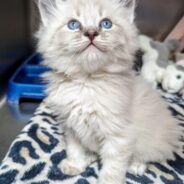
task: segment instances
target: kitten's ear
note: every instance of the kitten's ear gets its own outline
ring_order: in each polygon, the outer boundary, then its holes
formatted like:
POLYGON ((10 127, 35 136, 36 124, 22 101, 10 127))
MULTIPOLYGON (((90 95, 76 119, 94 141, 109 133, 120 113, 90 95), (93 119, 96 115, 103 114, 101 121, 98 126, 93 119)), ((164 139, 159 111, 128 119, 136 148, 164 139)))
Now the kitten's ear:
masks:
POLYGON ((56 7, 57 0, 38 0, 38 8, 40 13, 41 19, 41 20, 44 26, 46 26, 48 23, 49 18, 52 16, 56 7))
POLYGON ((133 24, 135 17, 135 12, 136 4, 136 0, 120 0, 123 4, 123 5, 128 11, 130 18, 130 20, 133 24))

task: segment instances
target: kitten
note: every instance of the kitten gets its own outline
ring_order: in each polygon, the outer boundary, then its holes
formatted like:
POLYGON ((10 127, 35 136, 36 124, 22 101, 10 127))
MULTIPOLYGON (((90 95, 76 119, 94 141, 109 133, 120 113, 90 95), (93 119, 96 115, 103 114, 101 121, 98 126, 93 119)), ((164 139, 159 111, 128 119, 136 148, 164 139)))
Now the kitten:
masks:
POLYGON ((122 184, 125 180, 125 175, 129 168, 131 172, 141 175, 145 172, 147 162, 162 161, 172 157, 172 153, 175 149, 178 142, 179 132, 177 124, 159 95, 146 83, 140 77, 135 77, 131 70, 133 63, 135 53, 138 47, 137 30, 134 24, 134 18, 135 0, 52 0, 39 0, 39 6, 42 22, 40 29, 37 35, 39 39, 38 47, 38 51, 43 54, 45 64, 53 69, 51 72, 47 73, 46 77, 49 82, 47 91, 48 95, 46 101, 57 113, 64 129, 65 133, 67 152, 67 159, 62 161, 61 168, 64 173, 74 175, 81 173, 94 160, 96 155, 100 156, 103 165, 99 175, 98 184, 122 184))

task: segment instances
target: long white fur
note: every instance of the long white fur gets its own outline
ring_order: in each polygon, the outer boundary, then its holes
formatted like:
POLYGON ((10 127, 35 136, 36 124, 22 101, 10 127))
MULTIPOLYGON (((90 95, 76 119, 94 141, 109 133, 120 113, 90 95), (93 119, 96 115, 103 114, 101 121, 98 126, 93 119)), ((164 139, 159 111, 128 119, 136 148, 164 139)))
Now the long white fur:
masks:
POLYGON ((53 12, 46 10, 41 0, 39 6, 42 19, 42 24, 37 36, 39 38, 38 51, 42 53, 46 64, 54 70, 46 74, 45 76, 49 83, 47 91, 49 96, 46 100, 59 116, 58 120, 61 122, 66 134, 67 159, 60 164, 63 171, 68 174, 77 174, 83 171, 89 163, 95 159, 95 155, 99 155, 102 161, 103 166, 99 177, 98 184, 122 184, 125 180, 125 175, 130 164, 133 172, 141 175, 145 168, 145 164, 151 161, 162 161, 172 157, 172 153, 175 149, 178 142, 179 132, 177 124, 175 120, 167 109, 167 106, 156 92, 151 89, 149 85, 140 78, 134 76, 131 71, 133 56, 138 46, 137 31, 132 20, 134 12, 132 6, 126 6, 128 2, 116 0, 77 0, 55 1, 53 12), (84 30, 93 29, 99 31, 99 35, 95 38, 94 42, 99 49, 92 46, 85 49, 90 42, 88 38, 84 35, 84 30), (67 24, 70 19, 78 19, 81 23, 84 29, 72 31, 68 29, 67 24), (99 22, 106 17, 111 19, 113 26, 110 30, 99 29, 99 22))

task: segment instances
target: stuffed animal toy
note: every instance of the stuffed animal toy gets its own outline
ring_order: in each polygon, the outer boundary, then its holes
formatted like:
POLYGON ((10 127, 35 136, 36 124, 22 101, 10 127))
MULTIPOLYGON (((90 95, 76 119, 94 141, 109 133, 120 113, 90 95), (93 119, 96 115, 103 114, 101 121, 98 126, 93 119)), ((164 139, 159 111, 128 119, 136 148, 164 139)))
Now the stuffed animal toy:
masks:
POLYGON ((184 60, 184 53, 181 53, 179 52, 175 54, 175 58, 176 62, 181 61, 179 60, 184 60))
POLYGON ((180 60, 175 64, 169 65, 166 69, 163 75, 162 85, 163 89, 167 91, 169 93, 178 93, 182 94, 183 97, 184 95, 184 60, 180 60))
POLYGON ((156 63, 156 61, 158 57, 158 52, 153 48, 152 47, 150 43, 151 43, 151 38, 148 37, 143 35, 141 35, 139 36, 140 48, 144 53, 142 57, 143 62, 143 66, 141 71, 141 75, 149 82, 152 83, 155 87, 157 84, 157 79, 159 75, 158 73, 160 73, 160 69, 162 70, 156 63))
POLYGON ((142 56, 143 61, 143 65, 142 69, 141 74, 148 82, 152 83, 155 88, 159 82, 160 83, 161 83, 164 71, 168 65, 172 64, 172 61, 168 60, 170 59, 170 53, 175 50, 179 47, 179 41, 175 40, 168 40, 162 43, 163 42, 154 41, 150 38, 146 36, 142 35, 139 36, 140 48, 144 53, 143 58, 142 56))

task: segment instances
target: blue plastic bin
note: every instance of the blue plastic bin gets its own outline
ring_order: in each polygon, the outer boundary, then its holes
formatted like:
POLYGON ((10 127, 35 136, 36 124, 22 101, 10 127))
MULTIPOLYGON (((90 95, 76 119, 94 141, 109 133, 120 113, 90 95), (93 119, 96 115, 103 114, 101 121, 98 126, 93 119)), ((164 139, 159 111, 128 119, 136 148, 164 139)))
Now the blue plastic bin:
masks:
POLYGON ((10 78, 8 89, 8 93, 7 98, 9 103, 19 104, 19 102, 21 98, 32 99, 37 99, 41 100, 46 96, 44 92, 46 85, 46 84, 40 76, 40 75, 49 70, 49 69, 41 64, 42 60, 42 56, 36 53, 28 57, 24 63, 19 67, 11 79, 10 78))

